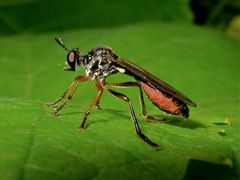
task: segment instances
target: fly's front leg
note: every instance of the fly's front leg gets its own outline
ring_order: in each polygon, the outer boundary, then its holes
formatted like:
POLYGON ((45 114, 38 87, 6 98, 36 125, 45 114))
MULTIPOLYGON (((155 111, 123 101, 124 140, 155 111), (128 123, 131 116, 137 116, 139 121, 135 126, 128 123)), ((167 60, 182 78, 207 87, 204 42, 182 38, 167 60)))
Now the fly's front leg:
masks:
POLYGON ((74 86, 74 85, 81 76, 77 76, 79 77, 76 77, 69 87, 67 89, 63 94, 62 96, 52 103, 48 103, 43 106, 45 107, 51 107, 56 105, 62 101, 68 93, 74 86))
POLYGON ((122 100, 123 100, 128 103, 131 115, 131 117, 133 121, 137 135, 146 143, 154 147, 159 147, 159 145, 151 141, 148 137, 143 134, 138 124, 138 122, 132 105, 129 99, 126 95, 119 93, 110 89, 107 89, 108 93, 109 92, 116 97, 122 100))
POLYGON ((87 119, 93 108, 95 106, 99 105, 99 102, 103 92, 103 89, 102 84, 97 81, 96 80, 96 85, 98 89, 98 93, 95 97, 87 111, 84 116, 80 126, 79 129, 85 129, 85 126, 87 119))
MULTIPOLYGON (((90 79, 89 77, 81 76, 77 76, 79 77, 75 78, 76 82, 76 84, 73 88, 71 92, 67 98, 65 98, 64 102, 52 113, 55 115, 57 115, 60 110, 63 109, 72 98, 77 89, 80 82, 82 82, 90 80, 90 79)), ((67 93, 66 93, 64 97, 65 97, 67 93)), ((69 91, 68 89, 67 91, 69 91)))

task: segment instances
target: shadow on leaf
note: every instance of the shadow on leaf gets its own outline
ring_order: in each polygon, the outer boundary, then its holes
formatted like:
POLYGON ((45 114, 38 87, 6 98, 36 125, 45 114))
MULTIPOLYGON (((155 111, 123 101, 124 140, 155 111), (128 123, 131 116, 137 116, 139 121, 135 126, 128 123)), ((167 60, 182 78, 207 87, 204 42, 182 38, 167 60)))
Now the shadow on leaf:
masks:
MULTIPOLYGON (((199 180, 203 180, 201 179, 208 180, 217 179, 226 180, 235 179, 235 178, 232 178, 229 179, 229 177, 233 177, 235 176, 233 170, 229 166, 225 165, 216 164, 208 162, 206 162, 198 160, 193 160, 193 159, 189 162, 186 173, 183 179, 184 180, 188 180, 192 179, 199 180)), ((237 178, 236 176, 236 180, 237 178)))

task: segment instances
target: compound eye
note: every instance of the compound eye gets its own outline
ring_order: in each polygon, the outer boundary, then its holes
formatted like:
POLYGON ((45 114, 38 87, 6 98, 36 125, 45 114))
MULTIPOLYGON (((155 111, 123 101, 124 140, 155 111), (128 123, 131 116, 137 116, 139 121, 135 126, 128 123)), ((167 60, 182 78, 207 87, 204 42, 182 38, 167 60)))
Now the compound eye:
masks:
POLYGON ((75 61, 75 56, 74 52, 70 52, 68 56, 68 60, 71 64, 72 63, 75 61))
POLYGON ((72 51, 68 53, 67 58, 67 63, 69 67, 68 70, 75 70, 76 66, 77 56, 75 53, 75 52, 72 51))

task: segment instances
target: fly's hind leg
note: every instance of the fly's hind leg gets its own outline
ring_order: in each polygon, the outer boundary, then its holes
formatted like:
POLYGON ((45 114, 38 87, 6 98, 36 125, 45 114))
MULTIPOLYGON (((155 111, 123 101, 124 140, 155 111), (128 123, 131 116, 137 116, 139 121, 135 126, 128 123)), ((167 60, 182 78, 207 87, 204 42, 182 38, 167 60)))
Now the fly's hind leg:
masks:
POLYGON ((140 97, 140 102, 142 113, 143 118, 147 120, 149 122, 153 123, 166 122, 170 121, 170 119, 164 118, 162 118, 162 119, 151 116, 147 114, 146 108, 143 96, 143 92, 141 84, 138 82, 124 82, 122 83, 109 83, 105 85, 107 86, 117 88, 123 88, 134 87, 134 86, 139 88, 140 92, 139 99, 140 97))
POLYGON ((140 86, 139 85, 140 94, 139 99, 140 97, 140 101, 142 112, 142 114, 143 118, 147 120, 148 122, 153 123, 168 122, 171 120, 167 118, 157 118, 153 116, 148 115, 146 111, 146 108, 144 100, 143 95, 142 87, 140 86))
POLYGON ((139 137, 146 143, 154 147, 159 147, 159 145, 151 141, 148 137, 143 134, 138 124, 138 122, 132 105, 129 99, 126 95, 122 94, 107 88, 108 93, 109 92, 116 97, 128 103, 131 115, 131 117, 133 121, 136 132, 138 136, 139 137))

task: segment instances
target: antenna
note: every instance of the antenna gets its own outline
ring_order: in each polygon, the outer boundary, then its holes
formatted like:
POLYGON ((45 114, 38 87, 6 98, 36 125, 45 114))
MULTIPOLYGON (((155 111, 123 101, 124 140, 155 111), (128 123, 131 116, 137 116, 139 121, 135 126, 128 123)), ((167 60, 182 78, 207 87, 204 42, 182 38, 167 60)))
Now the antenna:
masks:
POLYGON ((66 51, 70 52, 70 50, 66 48, 62 38, 59 36, 58 38, 54 38, 58 44, 66 50, 66 51))

